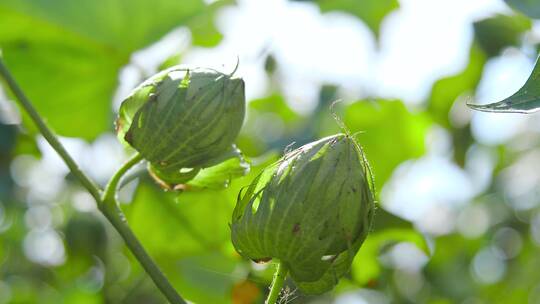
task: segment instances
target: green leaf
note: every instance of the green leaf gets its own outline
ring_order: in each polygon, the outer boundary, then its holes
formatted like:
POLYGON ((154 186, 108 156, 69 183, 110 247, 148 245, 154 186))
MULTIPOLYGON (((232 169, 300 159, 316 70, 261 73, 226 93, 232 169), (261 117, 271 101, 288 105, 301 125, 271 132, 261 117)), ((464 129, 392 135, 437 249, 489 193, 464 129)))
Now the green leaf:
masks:
POLYGON ((267 97, 259 99, 256 99, 250 102, 249 105, 250 114, 254 116, 270 113, 275 114, 280 118, 286 123, 293 123, 299 120, 300 116, 290 108, 283 96, 276 94, 274 94, 267 97))
POLYGON ((505 2, 513 8, 530 17, 533 18, 539 19, 540 17, 540 3, 536 0, 505 0, 505 2))
POLYGON ((0 140, 0 213, 2 208, 1 200, 7 199, 11 194, 12 181, 12 177, 10 173, 11 155, 15 149, 17 141, 17 131, 16 126, 12 125, 5 125, 0 120, 0 138, 3 140, 0 140))
MULTIPOLYGON (((379 252, 388 246, 400 242, 408 242, 413 244, 427 254, 429 254, 429 250, 424 237, 418 232, 411 228, 390 228, 379 231, 375 231, 369 235, 356 256, 352 264, 352 275, 354 280, 360 285, 364 285, 370 281, 377 278, 382 270, 378 260, 379 252)), ((376 214, 375 223, 378 219, 376 214)))
MULTIPOLYGON (((147 46, 156 41, 169 31, 181 25, 196 26, 194 41, 199 42, 198 33, 206 34, 207 30, 203 30, 201 26, 212 27, 211 22, 197 20, 192 17, 213 13, 202 0, 188 0, 184 1, 168 0, 145 1, 141 0, 113 0, 103 1, 83 0, 79 1, 61 0, 53 1, 5 0, 0 3, 0 45, 8 66, 38 110, 61 135, 82 137, 92 139, 102 132, 112 128, 111 100, 117 85, 118 72, 122 66, 128 63, 132 52, 147 46)), ((32 129, 33 124, 26 124, 32 129)), ((30 121, 25 117, 25 123, 30 121)))
POLYGON ((395 215, 389 212, 384 209, 380 207, 376 209, 374 222, 373 224, 371 233, 376 233, 381 232, 387 229, 407 229, 414 230, 413 224, 409 221, 395 215))
POLYGON ((531 29, 532 24, 531 20, 521 15, 505 15, 500 14, 484 19, 474 23, 475 36, 479 44, 488 56, 496 56, 505 48, 509 46, 517 46, 520 44, 522 35, 527 31, 531 29))
POLYGON ((230 303, 231 293, 234 284, 237 279, 233 274, 238 267, 239 258, 233 258, 217 252, 209 252, 200 255, 184 258, 175 263, 179 270, 177 274, 171 278, 185 297, 194 303, 210 303, 221 304, 230 303))
POLYGON ((233 199, 220 192, 213 191, 195 192, 186 192, 179 195, 173 192, 165 192, 151 184, 142 183, 138 188, 136 195, 132 203, 124 207, 127 218, 136 235, 151 254, 164 259, 171 258, 175 259, 200 254, 211 249, 220 248, 229 242, 230 234, 228 225, 234 204, 233 199))
POLYGON ((178 53, 172 55, 167 58, 159 65, 158 70, 165 70, 182 63, 182 54, 178 53))
POLYGON ((189 25, 192 35, 192 44, 203 47, 214 47, 220 42, 223 36, 217 29, 214 22, 215 16, 218 10, 227 5, 234 4, 235 0, 221 0, 209 4, 207 9, 200 13, 192 17, 189 21, 189 25))
POLYGON ((449 113, 457 98, 466 94, 472 95, 481 78, 484 65, 486 61, 486 56, 483 51, 479 48, 477 44, 472 44, 469 55, 469 62, 466 68, 458 74, 438 80, 433 86, 428 107, 429 111, 436 122, 446 127, 450 127, 449 113))
POLYGON ((340 11, 349 13, 359 18, 372 30, 375 35, 379 36, 380 26, 383 19, 391 12, 399 7, 399 4, 397 0, 314 0, 323 12, 334 11, 340 11))
POLYGON ((281 150, 292 142, 291 138, 294 138, 306 122, 306 119, 291 109, 284 97, 278 94, 273 94, 266 97, 250 101, 248 107, 248 112, 246 118, 246 122, 237 141, 239 147, 246 155, 253 156, 261 155, 270 149, 274 149, 281 150))
POLYGON ((526 83, 513 95, 501 101, 485 105, 468 104, 469 107, 476 110, 487 112, 516 113, 532 113, 538 111, 540 108, 540 61, 537 60, 534 68, 526 83))
POLYGON ((104 259, 108 241, 103 223, 94 216, 89 215, 82 213, 84 214, 74 214, 69 220, 65 228, 64 233, 68 251, 71 256, 79 256, 86 258, 93 259, 97 257, 104 259))
POLYGON ((379 207, 375 212, 375 216, 372 231, 367 237, 355 258, 352 264, 351 270, 354 281, 360 285, 364 285, 378 277, 381 271, 381 267, 378 258, 380 251, 390 245, 400 242, 408 242, 412 243, 425 253, 429 255, 430 251, 424 237, 416 230, 411 222, 394 215, 379 207))
POLYGON ((359 101, 350 105, 345 109, 344 122, 350 128, 351 132, 361 132, 355 137, 365 150, 366 156, 372 166, 377 190, 382 189, 383 184, 391 175, 394 169, 405 160, 422 156, 425 150, 424 139, 431 124, 430 118, 424 113, 410 113, 402 102, 395 100, 377 100, 375 101, 359 101))

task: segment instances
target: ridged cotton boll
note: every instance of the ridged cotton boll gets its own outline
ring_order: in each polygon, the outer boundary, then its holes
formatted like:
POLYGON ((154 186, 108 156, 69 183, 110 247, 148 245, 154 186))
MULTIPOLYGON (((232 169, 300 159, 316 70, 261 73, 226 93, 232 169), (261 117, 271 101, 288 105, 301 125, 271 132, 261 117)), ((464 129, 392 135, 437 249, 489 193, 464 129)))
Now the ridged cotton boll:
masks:
POLYGON ((242 256, 257 261, 267 261, 274 258, 285 264, 298 287, 306 293, 322 293, 332 288, 349 269, 353 259, 370 230, 374 212, 374 200, 368 166, 360 147, 350 135, 338 134, 308 144, 288 153, 276 163, 265 169, 240 197, 234 212, 231 225, 233 245, 242 256))
POLYGON ((121 105, 117 125, 118 135, 142 155, 149 162, 152 173, 165 183, 178 184, 193 178, 199 170, 216 164, 230 156, 235 151, 234 142, 242 126, 245 114, 244 80, 211 69, 176 66, 155 75, 134 89, 121 105))

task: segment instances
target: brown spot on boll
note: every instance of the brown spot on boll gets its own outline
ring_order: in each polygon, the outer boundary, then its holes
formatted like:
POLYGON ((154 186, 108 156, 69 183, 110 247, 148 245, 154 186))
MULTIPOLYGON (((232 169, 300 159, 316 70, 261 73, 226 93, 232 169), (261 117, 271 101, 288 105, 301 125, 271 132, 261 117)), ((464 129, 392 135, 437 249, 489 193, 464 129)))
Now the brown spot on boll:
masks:
POLYGON ((300 232, 301 228, 300 229, 300 225, 301 224, 297 223, 293 226, 292 233, 296 235, 297 234, 300 232))

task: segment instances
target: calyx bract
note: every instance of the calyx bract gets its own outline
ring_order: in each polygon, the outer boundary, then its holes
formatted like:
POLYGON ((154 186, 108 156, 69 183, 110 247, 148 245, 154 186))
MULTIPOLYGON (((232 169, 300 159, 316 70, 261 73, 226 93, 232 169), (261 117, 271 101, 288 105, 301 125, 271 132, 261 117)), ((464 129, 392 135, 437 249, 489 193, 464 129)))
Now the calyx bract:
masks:
POLYGON ((199 170, 216 164, 234 155, 236 150, 233 144, 243 123, 245 112, 244 80, 211 69, 176 66, 153 76, 134 89, 121 105, 117 125, 118 135, 141 154, 149 163, 153 175, 165 183, 178 184, 193 178, 199 170))
POLYGON ((369 168, 360 147, 351 136, 341 134, 337 134, 303 146, 287 154, 275 164, 265 169, 240 197, 234 210, 231 227, 233 245, 242 256, 257 261, 266 261, 275 258, 286 265, 298 287, 306 293, 322 293, 332 288, 349 269, 353 259, 370 230, 374 211, 374 203, 369 168))

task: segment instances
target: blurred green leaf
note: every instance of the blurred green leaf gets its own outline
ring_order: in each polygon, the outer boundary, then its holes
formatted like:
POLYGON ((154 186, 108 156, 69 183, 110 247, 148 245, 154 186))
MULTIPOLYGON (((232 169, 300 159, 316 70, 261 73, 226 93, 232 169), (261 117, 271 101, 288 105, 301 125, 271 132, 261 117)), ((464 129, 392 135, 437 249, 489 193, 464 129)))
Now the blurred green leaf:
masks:
POLYGON ((288 123, 294 122, 300 118, 300 116, 290 108, 283 96, 276 94, 267 97, 254 100, 250 102, 249 109, 257 112, 252 114, 274 113, 279 116, 284 121, 288 123))
POLYGON ((444 294, 450 295, 454 298, 463 298, 469 295, 474 295, 478 294, 477 285, 471 276, 463 274, 470 272, 471 264, 475 254, 482 246, 487 241, 483 239, 473 240, 466 240, 458 234, 436 237, 434 246, 435 250, 428 265, 427 275, 426 279, 433 282, 434 287, 443 290, 444 294))
POLYGON ((414 229, 413 224, 409 221, 395 215, 391 213, 380 207, 376 209, 375 216, 372 228, 372 233, 377 233, 383 231, 387 229, 414 229))
POLYGON ((318 4, 322 12, 335 11, 339 11, 349 13, 361 19, 373 32, 377 36, 379 35, 380 25, 383 19, 391 12, 399 7, 399 2, 396 0, 311 0, 318 4))
POLYGON ((190 19, 188 24, 192 35, 192 43, 195 45, 205 47, 214 47, 220 42, 223 36, 217 29, 214 21, 216 12, 224 6, 234 4, 236 0, 221 0, 219 1, 211 2, 205 10, 195 15, 190 19))
POLYGON ((180 195, 172 192, 165 192, 153 185, 141 184, 132 203, 124 207, 128 220, 135 233, 151 254, 167 258, 177 259, 198 254, 213 249, 218 249, 224 244, 229 242, 230 234, 228 227, 234 202, 219 192, 212 191, 198 192, 185 192, 180 195))
POLYGON ((356 136, 359 143, 363 146, 374 173, 377 190, 381 189, 396 167, 405 160, 422 156, 425 149, 424 139, 431 124, 430 118, 424 113, 411 113, 402 102, 395 100, 377 100, 375 101, 358 101, 348 106, 345 110, 344 123, 350 128, 351 132, 361 132, 356 136))
POLYGON ((538 303, 540 300, 540 291, 538 288, 538 282, 540 282, 540 272, 534 271, 540 267, 540 258, 538 254, 538 246, 529 242, 525 242, 519 255, 508 262, 507 272, 502 280, 490 286, 483 286, 481 294, 492 303, 502 304, 507 303, 538 303), (521 265, 527 265, 527 267, 521 267, 521 265))
MULTIPOLYGON (((16 144, 17 134, 18 133, 16 127, 12 125, 5 125, 0 122, 0 189, 0 200, 7 198, 12 186, 10 170, 9 170, 12 151, 14 150, 16 144)), ((2 205, 0 201, 0 213, 2 205)))
POLYGON ((182 60, 182 55, 179 53, 177 53, 172 55, 167 58, 159 65, 158 70, 164 70, 180 64, 181 64, 182 60))
POLYGON ((540 3, 536 0, 505 0, 505 2, 513 8, 530 17, 533 18, 539 19, 540 17, 540 3))
POLYGON ((534 68, 526 83, 515 93, 511 96, 501 101, 485 105, 471 104, 467 104, 473 109, 486 112, 518 113, 532 113, 537 111, 540 107, 540 61, 537 60, 534 68))
POLYGON ((474 43, 471 47, 469 55, 469 62, 466 68, 458 74, 438 80, 433 86, 428 108, 434 120, 441 125, 450 128, 449 113, 457 98, 465 94, 474 94, 474 91, 481 78, 484 65, 486 61, 486 57, 483 51, 474 43))
POLYGON ((0 137, 3 141, 0 141, 0 161, 4 159, 12 150, 15 146, 17 135, 17 130, 16 126, 12 125, 7 125, 0 122, 0 137))
POLYGON ((213 303, 217 304, 224 303, 231 303, 232 291, 234 282, 238 280, 233 274, 238 265, 239 259, 226 256, 222 254, 210 252, 196 256, 184 258, 177 262, 177 266, 179 270, 178 276, 173 278, 184 296, 194 303, 213 303))
POLYGON ((424 237, 418 232, 411 228, 391 228, 380 231, 375 231, 368 236, 354 260, 352 266, 352 275, 354 280, 360 285, 364 285, 378 277, 381 272, 381 266, 378 260, 379 252, 384 248, 390 245, 401 242, 408 242, 415 245, 427 254, 429 254, 429 250, 424 237))
POLYGON ((76 256, 80 256, 84 258, 92 259, 96 257, 104 258, 107 245, 107 238, 105 229, 102 222, 98 220, 94 215, 84 214, 74 214, 69 220, 64 231, 67 248, 70 255, 76 256))
MULTIPOLYGON (((211 23, 204 20, 198 20, 193 16, 205 16, 209 14, 207 6, 202 0, 177 1, 173 0, 159 0, 150 2, 142 0, 131 1, 127 0, 96 1, 86 0, 73 2, 69 0, 47 1, 17 0, 5 0, 0 3, 0 44, 7 64, 38 110, 61 135, 82 137, 92 139, 102 132, 112 127, 111 100, 117 84, 118 71, 123 65, 128 64, 131 53, 153 43, 176 26, 185 25, 194 26, 194 42, 203 41, 205 38, 198 38, 198 31, 204 36, 215 30, 203 30, 203 27, 212 27, 211 23)), ((204 41, 205 46, 215 42, 217 38, 213 38, 211 42, 204 41)))
MULTIPOLYGON (((224 304, 231 303, 233 288, 235 283, 245 278, 240 265, 241 259, 237 256, 232 255, 218 251, 209 250, 198 254, 179 258, 171 257, 164 259, 158 259, 158 262, 166 274, 169 280, 173 285, 189 303, 207 303, 224 304)), ((122 303, 164 303, 162 297, 156 289, 152 282, 146 277, 147 291, 142 290, 140 283, 135 285, 133 290, 127 295, 132 301, 122 301, 122 303), (149 299, 139 298, 146 293, 147 297, 152 295, 151 291, 153 291, 155 301, 149 301, 149 299)), ((132 261, 135 267, 137 272, 145 277, 144 271, 140 269, 136 261, 132 261)))
POLYGON ((521 15, 507 15, 497 14, 497 15, 478 21, 474 23, 475 37, 479 44, 488 56, 496 56, 505 48, 509 46, 518 46, 521 41, 521 36, 527 31, 531 29, 532 24, 531 20, 521 15))
POLYGON ((290 108, 283 96, 277 94, 273 94, 269 96, 251 101, 248 106, 248 111, 246 123, 243 127, 237 142, 240 149, 248 156, 258 156, 270 149, 282 149, 292 143, 291 138, 295 136, 299 131, 305 122, 304 118, 290 108))
MULTIPOLYGON (((65 290, 62 300, 63 303, 67 303, 88 304, 99 304, 103 303, 102 298, 98 293, 90 293, 79 290, 76 288, 65 290)), ((50 303, 59 303, 54 301, 50 301, 50 303)))

